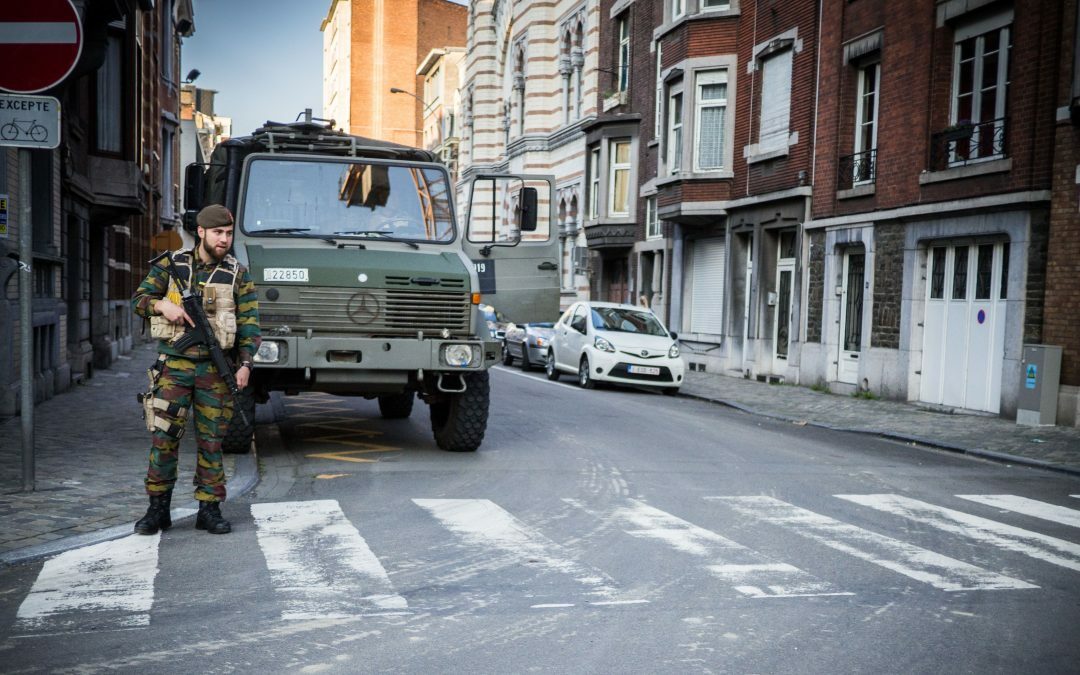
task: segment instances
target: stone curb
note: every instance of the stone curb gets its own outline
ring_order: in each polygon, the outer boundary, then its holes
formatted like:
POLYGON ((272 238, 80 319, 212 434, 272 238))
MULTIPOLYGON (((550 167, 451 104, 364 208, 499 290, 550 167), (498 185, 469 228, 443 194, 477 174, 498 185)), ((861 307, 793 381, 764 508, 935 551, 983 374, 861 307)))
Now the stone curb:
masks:
POLYGON ((973 456, 998 462, 1018 465, 1061 473, 1080 477, 1080 469, 1056 464, 1026 457, 976 448, 969 448, 943 441, 925 438, 898 432, 884 431, 876 431, 847 427, 769 412, 762 411, 727 400, 709 397, 705 395, 680 391, 679 396, 725 406, 748 414, 791 423, 801 422, 814 427, 831 430, 875 436, 973 456))

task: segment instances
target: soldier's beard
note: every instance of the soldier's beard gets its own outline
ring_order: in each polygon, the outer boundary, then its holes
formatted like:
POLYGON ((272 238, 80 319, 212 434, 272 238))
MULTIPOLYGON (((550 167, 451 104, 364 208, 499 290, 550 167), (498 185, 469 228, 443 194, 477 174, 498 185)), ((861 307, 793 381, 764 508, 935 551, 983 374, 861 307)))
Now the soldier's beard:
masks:
POLYGON ((219 256, 216 252, 213 247, 209 246, 207 241, 205 239, 201 241, 201 248, 204 255, 204 260, 207 262, 212 262, 216 263, 221 261, 224 257, 224 253, 219 256))

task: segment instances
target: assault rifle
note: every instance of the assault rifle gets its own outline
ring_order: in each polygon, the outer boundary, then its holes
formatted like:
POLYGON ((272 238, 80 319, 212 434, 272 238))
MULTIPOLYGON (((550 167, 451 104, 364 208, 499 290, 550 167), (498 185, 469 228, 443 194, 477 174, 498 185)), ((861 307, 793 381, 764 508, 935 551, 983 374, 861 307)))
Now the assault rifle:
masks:
POLYGON ((179 275, 170 253, 166 252, 151 262, 162 269, 174 279, 181 290, 182 307, 194 323, 194 326, 185 326, 185 333, 171 344, 182 352, 194 345, 203 345, 207 347, 212 361, 228 388, 233 398, 234 406, 234 413, 239 415, 245 426, 250 424, 240 399, 240 390, 237 384, 234 368, 227 358, 216 337, 202 304, 202 297, 191 290, 191 284, 179 275))

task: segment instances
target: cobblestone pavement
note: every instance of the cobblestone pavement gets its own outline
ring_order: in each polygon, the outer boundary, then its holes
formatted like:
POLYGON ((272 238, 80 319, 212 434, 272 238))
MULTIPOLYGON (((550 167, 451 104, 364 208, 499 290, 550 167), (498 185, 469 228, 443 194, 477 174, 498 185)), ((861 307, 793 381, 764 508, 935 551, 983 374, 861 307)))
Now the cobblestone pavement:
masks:
MULTIPOLYGON (((21 421, 17 416, 0 422, 0 565, 26 561, 85 544, 130 534, 132 525, 145 511, 146 501, 142 485, 150 442, 135 395, 146 386, 145 370, 156 356, 152 345, 141 345, 106 369, 97 371, 88 381, 39 405, 35 410, 36 460, 36 491, 21 492, 21 421)), ((998 417, 928 411, 914 404, 837 395, 789 385, 774 385, 716 374, 689 372, 681 391, 686 396, 708 400, 758 415, 834 429, 869 433, 1019 464, 1030 465, 1080 475, 1080 429, 1057 427, 1026 427, 998 417)), ((257 480, 256 455, 225 455, 231 499, 253 488, 257 480)), ((174 520, 193 514, 194 499, 180 491, 191 479, 195 457, 194 434, 187 434, 181 444, 180 486, 174 505, 174 520)), ((271 421, 273 415, 259 407, 259 424, 271 421)))
POLYGON ((1034 427, 1017 425, 1013 420, 987 415, 931 410, 917 404, 833 394, 797 386, 761 383, 757 381, 708 373, 688 372, 681 390, 682 394, 723 404, 747 412, 802 424, 867 433, 1019 464, 1035 466, 1080 475, 1080 429, 1061 427, 1034 427))
MULTIPOLYGON (((153 345, 143 344, 118 359, 109 369, 97 370, 91 378, 35 407, 35 491, 22 493, 22 419, 15 417, 0 421, 0 564, 30 559, 88 541, 102 540, 130 533, 133 523, 145 512, 147 502, 142 483, 147 464, 151 436, 144 426, 136 394, 147 387, 146 370, 156 356, 153 345)), ((196 507, 190 485, 195 463, 195 434, 187 433, 181 442, 179 479, 174 504, 174 520, 196 507)), ((231 498, 254 486, 254 457, 226 454, 225 463, 231 498)))

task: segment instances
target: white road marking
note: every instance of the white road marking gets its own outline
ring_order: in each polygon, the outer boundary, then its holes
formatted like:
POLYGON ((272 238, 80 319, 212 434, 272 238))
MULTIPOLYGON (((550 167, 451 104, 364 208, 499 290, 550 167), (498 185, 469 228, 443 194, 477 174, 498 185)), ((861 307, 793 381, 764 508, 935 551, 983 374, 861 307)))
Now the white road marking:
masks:
POLYGON ((743 497, 705 497, 726 504, 740 513, 763 520, 768 523, 788 528, 802 536, 852 556, 947 591, 1029 589, 1039 587, 1024 581, 1011 578, 898 540, 839 521, 767 496, 743 497))
POLYGON ((957 497, 994 507, 1074 527, 1080 528, 1080 511, 1027 498, 1011 495, 956 495, 957 497))
POLYGON ((72 44, 76 43, 77 34, 76 25, 71 22, 0 22, 0 44, 72 44))
POLYGON ((15 628, 16 632, 47 633, 86 632, 144 627, 149 625, 154 596, 154 581, 158 571, 158 550, 160 535, 133 535, 123 538, 68 551, 46 561, 27 597, 18 609, 15 628))
POLYGON ((1080 572, 1080 545, 1063 540, 998 522, 902 496, 890 494, 873 494, 869 495, 834 495, 839 498, 923 523, 952 534, 956 534, 1007 550, 1022 553, 1036 559, 1080 572))
POLYGON ((458 535, 469 545, 498 549, 504 555, 497 565, 503 567, 509 564, 526 564, 569 575, 588 588, 591 595, 611 596, 618 592, 612 580, 603 573, 573 560, 559 545, 526 525, 511 514, 487 499, 412 499, 414 503, 428 511, 448 529, 458 535))
POLYGON ((738 592, 754 598, 810 596, 825 595, 852 595, 852 593, 842 592, 830 584, 792 565, 773 562, 762 555, 734 541, 637 500, 630 499, 630 506, 616 509, 613 514, 615 518, 635 528, 625 532, 632 536, 661 541, 677 551, 700 557, 708 558, 713 562, 705 567, 715 576, 732 583, 738 592))
MULTIPOLYGON (((542 377, 536 377, 523 372, 512 370, 508 367, 504 366, 496 366, 495 369, 516 376, 526 378, 531 381, 564 388, 577 391, 586 392, 576 385, 571 385, 565 382, 547 380, 546 376, 542 377)), ((576 378, 576 375, 560 371, 561 377, 568 378, 576 378)))
POLYGON ((576 606, 574 603, 548 603, 546 604, 539 604, 531 605, 530 608, 542 609, 559 608, 568 608, 576 606))
POLYGON ((359 615, 407 608, 406 600, 395 593, 387 573, 356 528, 350 523, 335 499, 310 501, 255 504, 251 507, 257 529, 258 542, 263 552, 277 593, 285 598, 282 620, 306 620, 347 618, 359 615))

